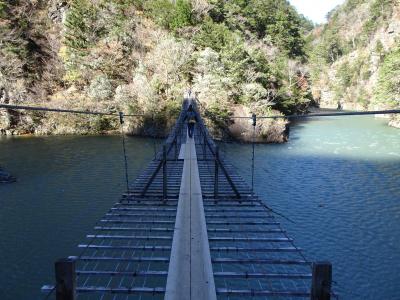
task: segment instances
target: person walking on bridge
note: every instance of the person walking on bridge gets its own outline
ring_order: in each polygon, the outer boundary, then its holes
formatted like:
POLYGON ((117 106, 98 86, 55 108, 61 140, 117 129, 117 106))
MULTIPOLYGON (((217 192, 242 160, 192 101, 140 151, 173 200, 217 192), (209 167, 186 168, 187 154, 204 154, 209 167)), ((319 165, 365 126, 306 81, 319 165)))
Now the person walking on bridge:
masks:
POLYGON ((197 120, 197 118, 193 108, 192 104, 190 104, 188 109, 187 112, 185 119, 187 119, 188 125, 188 132, 189 138, 192 138, 194 129, 194 125, 196 124, 197 120))

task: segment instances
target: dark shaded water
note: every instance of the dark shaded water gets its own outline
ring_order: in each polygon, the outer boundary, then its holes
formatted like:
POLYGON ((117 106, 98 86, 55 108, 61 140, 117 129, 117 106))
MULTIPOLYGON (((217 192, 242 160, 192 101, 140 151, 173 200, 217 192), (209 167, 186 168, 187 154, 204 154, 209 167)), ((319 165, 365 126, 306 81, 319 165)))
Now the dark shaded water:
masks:
MULTIPOLYGON (((400 191, 400 130, 386 127, 383 122, 367 117, 353 118, 330 118, 301 123, 292 128, 290 142, 283 145, 257 145, 256 150, 256 191, 272 207, 288 216, 295 224, 282 220, 290 235, 295 238, 297 245, 305 250, 306 257, 313 260, 331 260, 334 266, 335 288, 340 294, 342 299, 400 299, 400 191)), ((76 247, 124 190, 123 166, 120 139, 116 137, 66 137, 24 138, 0 139, 0 164, 18 178, 19 183, 10 185, 0 185, 0 299, 41 299, 40 288, 42 284, 53 282, 53 262, 58 258, 79 253, 76 247)), ((153 141, 146 139, 128 138, 129 167, 131 179, 153 156, 153 141)), ((251 145, 220 145, 245 178, 249 180, 251 145)))
MULTIPOLYGON (((43 299, 40 288, 44 283, 54 283, 53 263, 57 258, 78 254, 77 245, 85 240, 85 235, 91 232, 94 225, 120 196, 125 189, 121 142, 120 137, 59 137, 29 138, 20 137, 0 140, 0 163, 19 180, 16 184, 0 185, 0 299, 43 299)), ((147 139, 135 138, 127 138, 127 144, 129 159, 130 174, 132 179, 138 171, 147 164, 153 154, 153 142, 147 139)))
MULTIPOLYGON (((340 299, 400 299, 400 130, 387 127, 382 120, 375 120, 369 117, 347 117, 345 118, 329 118, 300 123, 292 128, 290 142, 283 145, 262 145, 256 146, 255 190, 269 205, 295 222, 294 224, 282 219, 284 226, 295 240, 297 245, 305 250, 306 258, 313 260, 328 260, 333 263, 335 284, 333 289, 341 295, 340 299)), ((231 147, 222 145, 229 157, 248 179, 250 178, 250 162, 251 148, 246 145, 231 147)))

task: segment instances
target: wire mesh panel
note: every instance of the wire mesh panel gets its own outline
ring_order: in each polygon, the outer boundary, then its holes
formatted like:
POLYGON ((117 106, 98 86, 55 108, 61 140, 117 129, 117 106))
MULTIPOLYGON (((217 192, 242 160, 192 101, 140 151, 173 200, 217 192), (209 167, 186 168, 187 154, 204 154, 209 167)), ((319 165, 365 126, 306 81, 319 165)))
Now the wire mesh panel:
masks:
POLYGON ((311 275, 311 265, 303 256, 300 249, 295 246, 292 240, 281 227, 279 223, 261 200, 253 193, 251 189, 230 163, 216 156, 214 145, 209 145, 207 140, 208 134, 206 127, 198 128, 195 133, 196 147, 207 227, 214 277, 218 299, 310 299, 311 275), (228 173, 231 183, 225 174, 216 168, 217 158, 228 173), (232 186, 232 183, 240 195, 239 199, 232 186))
POLYGON ((174 225, 174 219, 176 211, 176 204, 164 204, 162 199, 154 198, 139 199, 144 203, 132 201, 117 203, 104 217, 94 229, 94 234, 88 235, 89 243, 81 246, 85 249, 84 254, 77 258, 78 292, 79 299, 99 299, 133 299, 162 298, 165 289, 174 225), (146 203, 155 203, 149 207, 146 203))

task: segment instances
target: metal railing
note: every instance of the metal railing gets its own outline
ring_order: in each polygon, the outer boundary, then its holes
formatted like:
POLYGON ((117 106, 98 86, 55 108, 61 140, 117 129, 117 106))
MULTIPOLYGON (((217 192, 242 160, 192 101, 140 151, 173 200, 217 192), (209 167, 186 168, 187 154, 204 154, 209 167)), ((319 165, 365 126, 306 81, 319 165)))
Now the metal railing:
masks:
POLYGON ((191 103, 197 116, 197 121, 198 119, 197 125, 200 132, 203 137, 203 159, 206 159, 206 148, 208 148, 212 155, 215 162, 215 166, 214 168, 215 172, 214 177, 214 198, 218 197, 219 173, 219 168, 227 180, 235 195, 237 199, 241 199, 241 195, 234 183, 231 177, 227 171, 223 161, 222 160, 219 155, 219 148, 215 144, 206 127, 203 120, 200 116, 197 106, 197 99, 191 103))
POLYGON ((168 189, 167 166, 168 156, 174 146, 175 151, 174 156, 174 160, 176 160, 178 155, 178 138, 180 135, 182 130, 187 108, 189 104, 189 102, 186 98, 183 102, 181 112, 171 133, 163 144, 162 146, 162 150, 158 152, 155 159, 159 161, 159 163, 141 192, 141 197, 145 196, 149 188, 154 181, 154 180, 162 167, 163 187, 163 200, 166 201, 168 197, 168 189))

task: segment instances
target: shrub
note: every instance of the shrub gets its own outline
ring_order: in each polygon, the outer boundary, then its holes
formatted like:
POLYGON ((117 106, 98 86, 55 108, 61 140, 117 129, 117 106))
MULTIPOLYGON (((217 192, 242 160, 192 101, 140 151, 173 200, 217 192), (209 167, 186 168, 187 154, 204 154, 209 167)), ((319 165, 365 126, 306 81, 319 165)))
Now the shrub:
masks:
POLYGON ((268 92, 261 84, 255 83, 248 83, 243 86, 243 94, 242 98, 243 102, 247 103, 256 102, 267 98, 268 96, 268 92))
POLYGON ((156 0, 152 1, 147 1, 145 4, 145 10, 147 11, 148 15, 155 19, 158 24, 168 29, 175 30, 193 24, 192 19, 192 10, 191 3, 186 0, 178 0, 174 3, 169 0, 156 0))
POLYGON ((351 86, 352 82, 352 73, 350 69, 350 65, 346 60, 346 62, 340 65, 337 72, 337 76, 339 79, 340 83, 343 87, 344 88, 351 86))
POLYGON ((102 28, 98 28, 96 25, 98 14, 98 9, 88 0, 73 0, 70 4, 70 8, 67 14, 65 22, 65 27, 66 29, 64 39, 64 44, 69 48, 73 50, 78 54, 82 55, 86 55, 86 50, 101 36, 102 28))
POLYGON ((105 76, 104 75, 100 75, 100 76, 95 77, 91 82, 88 88, 88 94, 92 99, 99 100, 109 100, 112 96, 113 92, 111 83, 109 79, 105 76))
POLYGON ((233 114, 227 107, 222 107, 216 104, 216 103, 206 108, 208 109, 205 110, 204 116, 213 122, 213 123, 222 133, 227 134, 228 134, 228 128, 233 122, 231 118, 233 114))
POLYGON ((373 34, 381 24, 386 22, 389 19, 393 12, 393 9, 396 4, 397 0, 374 0, 371 4, 369 10, 369 16, 368 20, 364 23, 361 35, 365 45, 370 39, 373 34))
POLYGON ((110 130, 115 129, 112 123, 112 121, 109 117, 99 116, 94 118, 94 121, 90 122, 92 123, 92 129, 97 133, 102 133, 110 130))
POLYGON ((369 98, 365 90, 363 89, 362 88, 356 100, 356 101, 362 105, 363 107, 363 108, 367 109, 369 104, 370 103, 369 98))
POLYGON ((400 107, 400 44, 394 50, 387 54, 381 67, 379 71, 379 76, 377 85, 374 92, 374 98, 375 102, 382 103, 386 103, 392 107, 400 107))
POLYGON ((6 5, 5 1, 1 0, 0 3, 0 18, 2 18, 6 16, 6 9, 7 5, 6 5))
POLYGON ((211 20, 207 20, 201 27, 200 31, 194 36, 193 41, 195 45, 203 49, 208 47, 218 52, 231 43, 234 39, 233 34, 228 28, 225 24, 221 23, 222 24, 215 23, 211 20))

